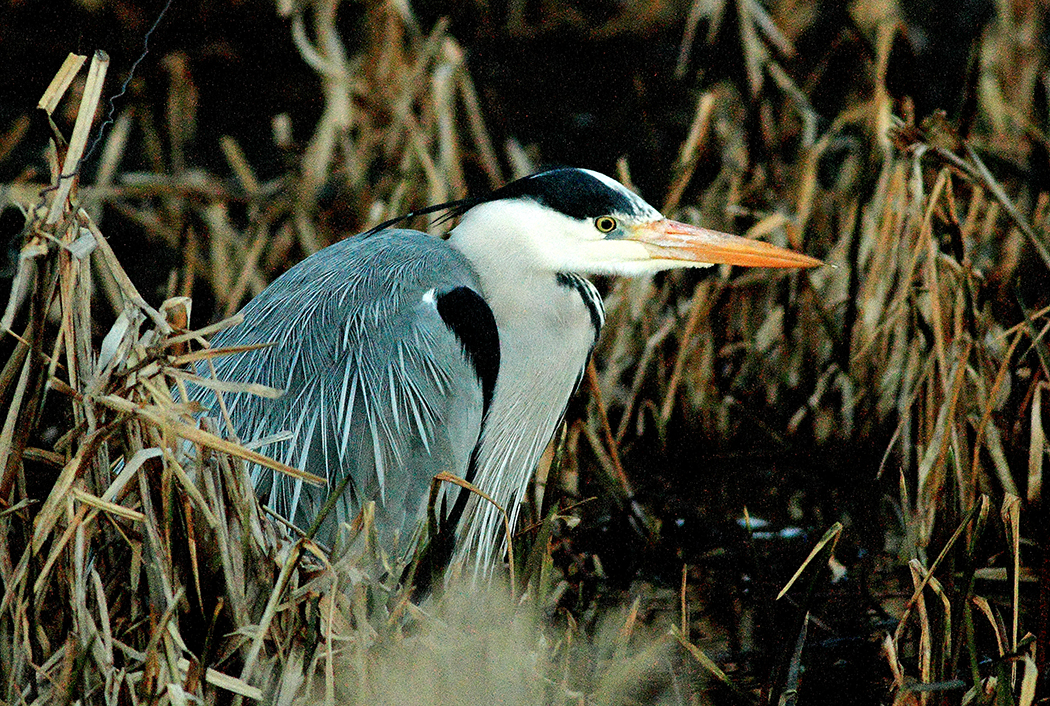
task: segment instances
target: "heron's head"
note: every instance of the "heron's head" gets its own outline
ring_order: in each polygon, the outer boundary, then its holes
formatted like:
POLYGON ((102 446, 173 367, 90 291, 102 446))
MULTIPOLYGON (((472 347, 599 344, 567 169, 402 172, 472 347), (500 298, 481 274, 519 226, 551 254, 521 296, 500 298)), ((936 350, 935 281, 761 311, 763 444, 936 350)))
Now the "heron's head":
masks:
POLYGON ((760 241, 751 240, 667 219, 640 197, 609 177, 586 169, 564 168, 542 172, 514 181, 481 200, 462 207, 463 219, 453 232, 453 239, 464 251, 483 249, 495 257, 515 253, 537 267, 563 272, 634 275, 681 267, 704 267, 719 264, 765 267, 813 267, 822 261, 760 241))

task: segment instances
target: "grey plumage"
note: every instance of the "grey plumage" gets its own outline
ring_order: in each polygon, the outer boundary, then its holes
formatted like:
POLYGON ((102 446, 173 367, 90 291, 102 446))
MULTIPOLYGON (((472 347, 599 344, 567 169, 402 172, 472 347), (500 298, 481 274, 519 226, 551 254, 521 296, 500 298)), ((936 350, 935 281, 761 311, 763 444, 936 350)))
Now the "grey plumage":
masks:
MULTIPOLYGON (((268 443, 257 450, 278 460, 328 479, 328 488, 314 488, 261 467, 253 468, 253 481, 275 511, 301 527, 309 527, 331 489, 347 474, 352 478, 343 497, 324 524, 319 537, 330 542, 338 523, 353 519, 365 499, 377 500, 377 523, 386 545, 405 545, 426 502, 431 476, 441 471, 462 475, 482 425, 482 391, 457 339, 449 333, 436 308, 437 295, 462 286, 480 288, 476 274, 462 255, 425 234, 406 230, 393 230, 342 241, 291 268, 244 308, 243 315, 252 325, 241 325, 214 337, 213 346, 237 346, 272 342, 274 346, 216 360, 219 379, 256 380, 287 392, 275 400, 244 393, 223 396, 239 437, 250 442, 287 432, 285 440, 268 443)), ((210 393, 201 393, 202 400, 210 407, 210 393)))

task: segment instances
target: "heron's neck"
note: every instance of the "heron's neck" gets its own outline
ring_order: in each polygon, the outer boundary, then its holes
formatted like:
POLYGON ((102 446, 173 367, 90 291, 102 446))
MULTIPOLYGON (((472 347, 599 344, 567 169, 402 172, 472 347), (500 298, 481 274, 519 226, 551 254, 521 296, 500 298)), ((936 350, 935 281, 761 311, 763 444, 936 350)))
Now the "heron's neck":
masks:
MULTIPOLYGON (((601 324, 601 302, 592 286, 580 276, 560 273, 541 264, 527 241, 504 229, 461 229, 454 230, 449 242, 471 261, 481 281, 484 297, 493 312, 499 333, 501 354, 499 373, 477 451, 474 483, 509 513, 512 525, 534 469, 564 413, 568 400, 580 377, 601 324), (474 241, 474 235, 487 232, 489 238, 499 238, 499 243, 474 241)), ((482 568, 499 559, 502 521, 496 509, 489 503, 472 499, 459 528, 458 556, 473 556, 482 568)))
POLYGON ((539 259, 525 233, 521 232, 514 222, 497 224, 488 222, 487 214, 471 212, 467 214, 463 222, 452 231, 448 243, 461 252, 470 261, 482 282, 485 297, 499 322, 501 312, 496 309, 503 309, 503 314, 509 315, 516 309, 521 310, 536 294, 535 285, 547 279, 553 280, 554 273, 549 271, 539 259))

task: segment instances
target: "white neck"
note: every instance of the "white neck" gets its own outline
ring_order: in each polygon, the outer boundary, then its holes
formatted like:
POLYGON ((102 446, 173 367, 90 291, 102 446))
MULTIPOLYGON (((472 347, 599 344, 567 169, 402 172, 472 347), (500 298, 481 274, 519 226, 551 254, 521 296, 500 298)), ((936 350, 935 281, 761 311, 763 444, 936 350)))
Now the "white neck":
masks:
POLYGON ((552 229, 563 225, 553 213, 550 224, 541 222, 545 211, 529 204, 520 204, 513 202, 494 202, 478 205, 465 214, 462 221, 450 234, 449 244, 465 255, 472 264, 481 279, 485 290, 484 295, 491 308, 498 323, 510 322, 523 313, 537 311, 533 306, 539 294, 533 285, 545 280, 553 280, 560 269, 542 239, 535 237, 535 233, 546 228, 552 229))
MULTIPOLYGON (((535 229, 536 222, 508 218, 504 203, 497 226, 487 221, 490 215, 483 206, 475 207, 450 237, 450 244, 461 251, 474 265, 499 330, 501 353, 499 374, 477 454, 475 484, 510 514, 512 528, 532 474, 561 417, 593 345, 596 336, 590 312, 577 290, 557 281, 558 270, 533 239, 514 224, 528 222, 535 229), (499 239, 498 243, 479 241, 479 232, 499 239)), ((458 529, 457 560, 469 556, 483 572, 498 560, 505 542, 501 515, 491 504, 472 497, 458 529)))

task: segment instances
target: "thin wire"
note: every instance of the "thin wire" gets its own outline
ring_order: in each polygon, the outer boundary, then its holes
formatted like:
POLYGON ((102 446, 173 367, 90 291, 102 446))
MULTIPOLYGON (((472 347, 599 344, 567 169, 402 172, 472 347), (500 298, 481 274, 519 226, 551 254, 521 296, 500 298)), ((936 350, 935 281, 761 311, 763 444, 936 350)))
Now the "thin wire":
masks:
MULTIPOLYGON (((120 91, 109 99, 109 110, 106 118, 99 126, 97 135, 88 148, 78 161, 74 170, 68 174, 61 174, 58 180, 71 178, 78 175, 85 160, 89 159, 97 146, 105 136, 106 129, 115 122, 116 101, 124 96, 140 64, 149 53, 149 40, 175 0, 168 0, 148 31, 144 34, 142 51, 131 67, 127 76, 121 85, 120 91)), ((42 194, 57 188, 57 185, 43 190, 42 194)))

